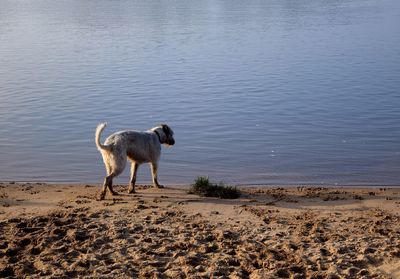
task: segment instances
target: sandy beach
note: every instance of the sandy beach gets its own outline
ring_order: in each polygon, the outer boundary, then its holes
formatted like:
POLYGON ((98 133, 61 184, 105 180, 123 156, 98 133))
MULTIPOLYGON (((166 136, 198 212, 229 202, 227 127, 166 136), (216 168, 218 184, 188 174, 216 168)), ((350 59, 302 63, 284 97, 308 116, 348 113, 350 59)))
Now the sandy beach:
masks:
POLYGON ((140 185, 136 194, 128 195, 126 186, 114 187, 121 194, 114 197, 107 195, 105 201, 97 201, 95 197, 100 189, 100 185, 58 185, 39 183, 0 183, 0 277, 21 278, 25 277, 64 278, 78 277, 97 278, 400 278, 400 188, 377 187, 373 188, 336 188, 296 187, 240 188, 243 197, 235 200, 223 200, 215 198, 206 198, 188 194, 186 188, 170 186, 162 190, 140 185))

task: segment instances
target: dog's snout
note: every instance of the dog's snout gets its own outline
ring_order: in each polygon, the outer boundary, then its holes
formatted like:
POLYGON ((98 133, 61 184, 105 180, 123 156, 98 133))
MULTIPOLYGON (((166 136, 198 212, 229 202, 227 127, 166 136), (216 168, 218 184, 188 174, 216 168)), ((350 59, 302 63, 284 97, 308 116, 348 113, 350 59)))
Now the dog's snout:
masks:
POLYGON ((175 140, 173 139, 171 139, 169 143, 169 145, 174 145, 175 144, 175 140))

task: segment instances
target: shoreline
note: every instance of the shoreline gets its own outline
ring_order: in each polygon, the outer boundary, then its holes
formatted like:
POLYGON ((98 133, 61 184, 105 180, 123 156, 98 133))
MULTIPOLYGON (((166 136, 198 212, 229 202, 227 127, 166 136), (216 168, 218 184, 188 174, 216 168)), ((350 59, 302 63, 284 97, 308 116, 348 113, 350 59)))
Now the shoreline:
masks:
MULTIPOLYGON (((225 183, 224 181, 220 181, 228 186, 231 186, 241 188, 274 188, 280 187, 285 188, 310 187, 333 188, 400 188, 400 184, 355 184, 324 184, 302 183, 297 184, 289 183, 233 183, 225 183)), ((96 182, 85 182, 63 181, 31 180, 27 181, 23 180, 0 180, 0 185, 5 184, 13 185, 14 184, 26 184, 49 185, 92 185, 100 187, 102 186, 102 183, 98 181, 96 182)), ((192 182, 188 183, 163 183, 164 186, 169 187, 184 188, 188 188, 191 186, 192 182)), ((138 181, 137 184, 140 185, 151 185, 151 181, 138 181)), ((115 185, 123 186, 128 183, 119 182, 115 185)))
POLYGON ((137 193, 130 195, 126 194, 127 186, 119 185, 114 187, 121 195, 115 196, 106 195, 105 201, 95 201, 95 195, 101 188, 99 184, 81 184, 9 183, 1 182, 0 190, 0 277, 74 277, 79 276, 133 278, 347 278, 400 278, 400 187, 361 188, 347 187, 238 187, 243 194, 239 199, 229 200, 196 196, 187 193, 187 188, 167 186, 164 190, 142 185, 137 185, 137 193))

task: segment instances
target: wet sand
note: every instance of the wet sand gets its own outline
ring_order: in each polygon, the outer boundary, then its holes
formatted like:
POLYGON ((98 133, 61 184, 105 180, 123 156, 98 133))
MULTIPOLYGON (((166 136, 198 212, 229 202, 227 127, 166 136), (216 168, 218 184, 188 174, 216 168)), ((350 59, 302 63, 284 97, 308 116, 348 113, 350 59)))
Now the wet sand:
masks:
POLYGON ((95 200, 101 186, 89 185, 58 185, 38 183, 0 183, 0 277, 19 278, 23 277, 66 278, 77 277, 100 278, 400 278, 400 188, 313 188, 309 187, 273 188, 241 188, 242 198, 235 200, 224 200, 213 198, 205 198, 187 194, 187 190, 172 186, 161 190, 139 185, 136 194, 128 195, 126 186, 114 187, 121 195, 112 197, 108 195, 104 201, 95 200))

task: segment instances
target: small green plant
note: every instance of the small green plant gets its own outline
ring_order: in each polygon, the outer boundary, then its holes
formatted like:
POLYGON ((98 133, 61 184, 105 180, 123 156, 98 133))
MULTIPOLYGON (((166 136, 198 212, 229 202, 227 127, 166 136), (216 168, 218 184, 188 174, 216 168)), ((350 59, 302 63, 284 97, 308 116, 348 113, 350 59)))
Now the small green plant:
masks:
POLYGON ((196 178, 194 182, 191 186, 189 193, 207 197, 217 197, 223 199, 235 199, 239 197, 240 197, 240 192, 236 187, 228 186, 224 186, 223 183, 218 184, 214 184, 210 182, 208 177, 203 177, 201 176, 196 178))

